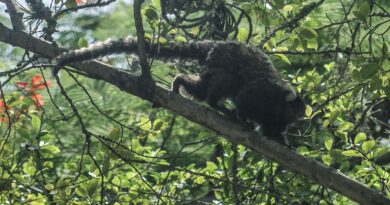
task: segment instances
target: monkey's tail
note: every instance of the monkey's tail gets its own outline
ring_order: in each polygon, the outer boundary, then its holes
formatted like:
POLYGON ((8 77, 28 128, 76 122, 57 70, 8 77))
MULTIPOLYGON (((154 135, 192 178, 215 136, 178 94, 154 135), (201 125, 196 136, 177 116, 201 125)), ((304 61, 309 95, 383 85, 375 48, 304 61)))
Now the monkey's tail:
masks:
MULTIPOLYGON (((67 64, 95 59, 99 57, 105 56, 116 53, 137 53, 137 40, 132 37, 116 40, 109 40, 102 42, 97 43, 85 48, 78 49, 63 53, 56 58, 58 66, 63 66, 67 64)), ((210 41, 201 41, 197 42, 175 43, 169 43, 158 45, 155 44, 151 45, 148 42, 146 45, 146 52, 150 54, 153 53, 156 57, 181 58, 189 58, 199 60, 205 60, 210 49, 215 46, 216 42, 210 41)))
POLYGON ((192 96, 198 100, 203 101, 207 99, 207 88, 206 81, 199 76, 189 76, 182 74, 180 74, 176 76, 172 82, 172 91, 179 94, 179 90, 181 86, 183 87, 186 92, 187 93, 192 96))
POLYGON ((59 66, 63 66, 67 64, 76 62, 85 61, 98 58, 99 57, 108 55, 116 53, 131 52, 136 52, 137 48, 136 40, 132 38, 127 38, 125 39, 120 39, 116 41, 110 40, 93 44, 87 47, 66 52, 56 57, 57 65, 59 66))

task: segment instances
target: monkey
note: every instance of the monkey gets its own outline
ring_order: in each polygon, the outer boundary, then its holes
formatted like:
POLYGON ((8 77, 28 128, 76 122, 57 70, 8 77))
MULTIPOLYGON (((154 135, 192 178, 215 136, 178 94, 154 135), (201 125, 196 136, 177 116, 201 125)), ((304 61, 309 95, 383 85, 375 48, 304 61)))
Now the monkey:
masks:
POLYGON ((236 115, 240 118, 247 119, 260 124, 264 135, 273 139, 281 144, 285 144, 284 133, 288 125, 298 120, 304 116, 306 106, 300 97, 296 95, 295 91, 290 87, 265 81, 256 80, 243 86, 233 100, 237 114, 236 115))
MULTIPOLYGON (((209 41, 204 41, 181 43, 170 43, 159 46, 147 44, 145 49, 149 53, 158 52, 158 56, 170 58, 174 57, 195 59, 206 66, 206 70, 198 75, 188 75, 180 74, 176 76, 172 82, 172 92, 180 93, 180 87, 189 95, 200 101, 205 101, 213 108, 226 113, 230 113, 234 112, 236 117, 240 121, 250 121, 254 123, 259 124, 262 128, 264 135, 284 144, 283 135, 287 126, 304 116, 305 109, 305 105, 303 101, 296 93, 289 83, 285 82, 274 67, 268 56, 258 48, 245 44, 234 41, 209 41), (233 111, 219 104, 225 99, 231 99, 235 108, 233 111)), ((93 45, 90 47, 68 52, 57 57, 57 66, 63 66, 70 63, 92 59, 109 54, 124 52, 133 53, 137 51, 136 40, 133 38, 128 38, 115 41, 108 41, 93 45)))
POLYGON ((269 137, 285 145, 283 134, 288 124, 296 121, 300 118, 304 116, 306 106, 300 97, 296 95, 295 91, 287 82, 282 79, 265 53, 252 46, 235 42, 227 42, 229 43, 216 45, 209 53, 206 60, 207 70, 198 76, 194 77, 187 76, 180 74, 173 80, 172 89, 176 93, 181 85, 187 93, 202 101, 207 101, 210 106, 226 113, 227 109, 217 105, 218 100, 225 98, 231 98, 235 107, 236 117, 242 121, 251 121, 261 125, 264 135, 269 137))

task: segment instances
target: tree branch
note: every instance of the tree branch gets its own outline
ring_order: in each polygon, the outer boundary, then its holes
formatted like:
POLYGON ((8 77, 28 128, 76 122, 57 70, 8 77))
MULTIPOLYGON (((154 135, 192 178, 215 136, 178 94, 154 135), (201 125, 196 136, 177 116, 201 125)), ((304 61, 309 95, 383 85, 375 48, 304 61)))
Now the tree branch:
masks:
POLYGON ((25 28, 22 20, 23 16, 23 12, 19 11, 19 9, 17 5, 17 1, 15 0, 4 0, 5 4, 7 8, 7 11, 9 14, 14 31, 15 30, 24 30, 25 28))
MULTIPOLYGON (((195 122, 222 135, 228 140, 234 143, 243 145, 248 148, 260 153, 269 158, 276 161, 286 168, 299 173, 319 184, 332 189, 360 204, 373 205, 371 204, 382 205, 390 204, 390 199, 386 197, 378 191, 367 187, 360 183, 348 177, 336 170, 328 167, 312 159, 306 158, 298 154, 290 149, 275 142, 259 136, 255 133, 247 131, 242 126, 231 120, 204 106, 196 104, 174 93, 170 92, 165 89, 155 85, 152 81, 141 80, 123 71, 97 61, 93 61, 88 63, 77 63, 72 66, 78 70, 88 73, 92 78, 105 81, 128 93, 158 104, 165 108, 175 112, 194 122, 195 122), (143 93, 144 91, 152 92, 147 94, 143 93)), ((51 58, 65 50, 57 48, 46 41, 38 39, 20 31, 12 31, 0 23, 0 41, 11 45, 20 47, 45 57, 51 58)))
POLYGON ((141 12, 141 7, 143 0, 134 0, 134 4, 133 6, 135 25, 137 33, 137 40, 138 54, 142 71, 142 77, 149 79, 151 79, 151 75, 149 67, 147 61, 145 47, 144 29, 143 28, 141 12))
POLYGON ((282 30, 288 28, 293 28, 300 20, 304 18, 309 14, 316 8, 322 4, 325 0, 321 0, 318 2, 314 2, 302 8, 298 14, 291 19, 291 20, 279 25, 266 35, 262 40, 259 45, 260 48, 262 48, 266 42, 272 38, 274 36, 275 36, 277 31, 282 30))

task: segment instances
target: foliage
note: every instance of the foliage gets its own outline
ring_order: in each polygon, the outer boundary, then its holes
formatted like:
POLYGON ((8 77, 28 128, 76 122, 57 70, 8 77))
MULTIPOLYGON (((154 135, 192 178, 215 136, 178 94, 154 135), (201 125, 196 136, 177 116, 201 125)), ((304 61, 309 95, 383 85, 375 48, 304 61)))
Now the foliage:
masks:
MULTIPOLYGON (((248 149, 225 140, 214 133, 162 108, 154 108, 149 103, 128 95, 106 83, 88 78, 70 70, 60 72, 60 84, 54 83, 50 71, 43 70, 46 61, 16 48, 0 44, 0 84, 0 204, 94 204, 103 202, 107 204, 296 204, 352 204, 349 199, 292 172, 248 149)), ((389 49, 390 5, 388 1, 345 0, 309 1, 294 0, 258 1, 245 0, 235 1, 207 1, 161 7, 161 3, 175 2, 153 0, 144 2, 142 10, 146 37, 150 40, 161 43, 165 41, 187 41, 193 39, 230 39, 248 42, 265 50, 283 76, 293 83, 308 105, 305 119, 291 126, 287 134, 290 144, 299 154, 319 161, 390 197, 389 164, 377 164, 376 159, 389 151, 390 115, 390 66, 389 49), (204 14, 214 9, 223 13, 216 17, 204 14), (181 15, 182 19, 172 15, 173 11, 181 15)), ((99 40, 135 35, 132 6, 124 2, 68 0, 42 4, 53 12, 50 18, 31 6, 24 10, 29 32, 36 36, 45 33, 45 38, 70 48, 81 47, 99 40), (58 23, 58 30, 52 35, 50 28, 58 23), (100 6, 107 6, 107 10, 100 10, 100 6)), ((173 76, 179 72, 195 72, 200 70, 182 59, 172 62, 151 59, 153 78, 161 85, 168 88, 173 76)), ((138 70, 135 56, 116 55, 102 60, 135 74, 138 70)))

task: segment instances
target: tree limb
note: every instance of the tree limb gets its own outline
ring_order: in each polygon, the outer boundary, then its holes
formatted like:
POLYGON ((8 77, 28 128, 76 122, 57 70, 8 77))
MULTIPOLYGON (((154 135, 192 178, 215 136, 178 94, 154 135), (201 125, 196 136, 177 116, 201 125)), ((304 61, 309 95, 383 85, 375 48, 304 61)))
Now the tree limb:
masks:
POLYGON ((304 18, 309 14, 316 8, 322 4, 325 0, 321 0, 318 2, 314 2, 307 5, 300 10, 300 12, 291 19, 290 20, 279 25, 270 32, 264 37, 263 38, 259 45, 260 48, 262 48, 266 42, 276 35, 276 32, 287 28, 293 28, 300 20, 304 18))
MULTIPOLYGON (((228 140, 234 143, 239 144, 258 152, 271 159, 277 161, 281 165, 291 170, 299 173, 319 184, 332 189, 360 204, 374 205, 383 205, 390 204, 390 199, 386 197, 378 191, 367 187, 332 168, 327 167, 313 159, 306 158, 298 154, 290 149, 275 142, 259 136, 255 133, 248 131, 240 125, 233 121, 204 106, 196 104, 186 99, 159 86, 155 86, 153 82, 142 80, 116 68, 96 61, 85 63, 79 63, 72 65, 76 69, 84 72, 91 76, 92 78, 105 81, 128 93, 160 105, 165 108, 175 112, 190 120, 210 129, 222 135, 228 140), (146 94, 145 91, 152 92, 146 94)), ((23 32, 10 30, 2 24, 0 24, 0 41, 15 46, 23 48, 47 58, 55 57, 57 53, 64 51, 64 49, 57 48, 48 42, 31 36, 23 32)))
POLYGON ((134 17, 135 25, 137 33, 137 40, 138 54, 142 71, 142 77, 144 77, 148 79, 151 79, 151 75, 148 63, 147 62, 145 47, 144 29, 143 28, 141 12, 141 7, 143 0, 134 0, 133 10, 134 12, 134 17))
POLYGON ((16 0, 4 0, 5 4, 7 8, 7 11, 9 14, 14 31, 15 30, 25 30, 25 28, 22 20, 23 16, 23 14, 18 7, 17 2, 16 0))

